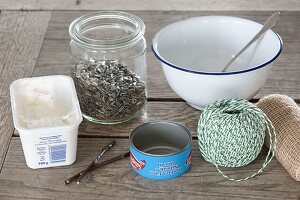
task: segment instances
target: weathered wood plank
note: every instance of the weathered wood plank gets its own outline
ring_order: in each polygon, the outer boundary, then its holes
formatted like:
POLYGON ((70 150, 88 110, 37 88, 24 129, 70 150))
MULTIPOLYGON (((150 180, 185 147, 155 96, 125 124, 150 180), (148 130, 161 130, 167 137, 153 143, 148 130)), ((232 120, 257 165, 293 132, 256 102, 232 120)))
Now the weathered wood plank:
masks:
MULTIPOLYGON (((295 99, 300 100, 300 63, 299 59, 300 53, 300 38, 298 32, 300 32, 300 12, 282 12, 281 17, 276 29, 282 37, 284 42, 284 48, 283 52, 275 62, 268 80, 265 86, 254 98, 258 99, 267 94, 276 93, 284 93, 295 99)), ((146 34, 146 38, 148 42, 148 52, 147 56, 148 68, 148 93, 150 98, 168 98, 179 99, 179 97, 171 90, 166 81, 159 62, 154 56, 150 49, 152 38, 156 32, 164 26, 172 22, 184 19, 189 17, 203 15, 227 15, 243 17, 257 21, 262 23, 269 16, 271 12, 240 12, 221 12, 217 11, 211 12, 179 12, 166 11, 162 12, 156 11, 135 11, 133 13, 139 16, 144 20, 147 27, 146 34)), ((52 74, 69 74, 69 54, 68 45, 69 41, 68 30, 68 25, 72 20, 81 15, 87 13, 86 11, 70 11, 66 12, 56 11, 52 16, 42 49, 33 74, 34 76, 52 74)))
MULTIPOLYGON (((184 102, 155 102, 147 102, 144 115, 142 115, 138 118, 132 120, 125 123, 114 125, 102 125, 89 122, 85 120, 82 122, 79 128, 79 137, 117 137, 128 138, 133 129, 142 124, 150 121, 161 120, 167 120, 176 122, 183 125, 189 129, 192 134, 194 138, 197 137, 197 130, 198 122, 201 112, 193 108, 184 102)), ((18 132, 15 130, 15 136, 18 136, 18 132)))
MULTIPOLYGON (((153 37, 155 33, 163 27, 171 23, 186 19, 191 17, 211 15, 218 15, 233 16, 245 18, 259 22, 263 22, 273 13, 270 11, 129 11, 138 16, 145 22, 146 26, 146 38, 149 46, 153 37)), ((49 26, 45 39, 69 39, 68 31, 68 27, 71 22, 75 19, 80 16, 95 11, 54 11, 50 21, 49 26)), ((280 19, 276 25, 275 28, 280 34, 285 42, 287 40, 292 41, 298 41, 297 37, 295 37, 295 32, 299 28, 294 25, 299 25, 299 12, 281 12, 280 19)))
POLYGON ((0 78, 1 82, 0 89, 0 159, 0 170, 3 163, 10 140, 14 130, 11 112, 9 94, 9 86, 11 82, 18 78, 30 76, 35 65, 40 50, 50 17, 50 12, 27 12, 5 11, 0 13, 0 28, 1 26, 0 35, 0 78))
MULTIPOLYGON (((2 172, 0 175, 0 199, 7 199, 102 199, 212 199, 294 199, 296 200, 300 198, 299 183, 293 180, 279 163, 275 160, 265 169, 264 173, 252 179, 242 182, 236 182, 226 181, 217 171, 214 166, 203 160, 198 149, 197 141, 193 142, 192 168, 182 176, 175 179, 164 181, 152 181, 144 178, 136 174, 130 167, 129 160, 122 160, 110 165, 97 170, 87 176, 80 185, 74 184, 64 186, 63 181, 70 176, 84 168, 99 151, 111 139, 87 138, 79 138, 77 160, 74 165, 47 169, 31 170, 26 166, 19 138, 13 137, 2 172)), ((254 172, 260 167, 267 152, 264 148, 261 154, 256 161, 247 166, 240 169, 235 168, 226 170, 226 173, 236 177, 248 175, 254 172)), ((116 146, 111 149, 104 157, 105 159, 124 152, 128 150, 128 139, 118 139, 116 146)))
POLYGON ((194 10, 198 11, 203 10, 272 10, 300 10, 300 5, 299 1, 295 0, 254 0, 250 1, 228 0, 219 1, 201 0, 187 0, 183 1, 177 0, 166 0, 162 1, 158 0, 153 0, 150 2, 147 0, 129 0, 125 1, 121 0, 103 0, 99 1, 83 0, 66 0, 62 1, 58 0, 47 1, 39 0, 38 1, 34 0, 19 1, 17 0, 2 0, 0 3, 0 9, 17 10, 87 10, 194 10))
MULTIPOLYGON (((187 104, 183 102, 147 102, 145 110, 145 114, 140 117, 125 123, 114 125, 100 125, 92 123, 84 120, 80 126, 79 133, 79 137, 128 137, 134 128, 143 123, 156 120, 168 120, 177 122, 187 127, 191 131, 194 136, 196 136, 196 132, 198 120, 201 112, 191 107, 187 104)), ((18 135, 17 131, 15 131, 15 135, 18 135)))

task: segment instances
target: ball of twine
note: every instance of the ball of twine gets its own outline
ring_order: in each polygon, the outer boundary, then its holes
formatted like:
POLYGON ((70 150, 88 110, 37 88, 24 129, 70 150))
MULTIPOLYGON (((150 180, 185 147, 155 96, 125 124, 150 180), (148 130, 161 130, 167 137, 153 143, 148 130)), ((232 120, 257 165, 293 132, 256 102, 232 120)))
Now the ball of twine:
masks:
POLYGON ((265 114, 255 105, 243 99, 229 99, 214 102, 204 109, 200 117, 198 125, 198 142, 201 153, 204 159, 214 164, 219 172, 226 178, 230 180, 240 181, 249 179, 262 172, 274 156, 274 152, 276 140, 274 128, 271 122, 265 114), (238 179, 231 178, 223 173, 219 167, 241 167, 247 165, 257 158, 263 146, 266 132, 270 135, 270 140, 269 144, 270 146, 269 151, 260 169, 250 176, 244 178, 238 179))

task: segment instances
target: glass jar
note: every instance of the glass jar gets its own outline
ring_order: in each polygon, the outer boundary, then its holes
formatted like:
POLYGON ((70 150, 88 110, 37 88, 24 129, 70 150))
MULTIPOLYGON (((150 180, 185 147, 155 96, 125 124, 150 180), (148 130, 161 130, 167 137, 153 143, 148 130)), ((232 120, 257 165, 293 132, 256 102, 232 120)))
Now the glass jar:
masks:
POLYGON ((69 31, 71 40, 70 45, 71 72, 75 85, 83 117, 90 121, 105 124, 113 124, 127 121, 139 115, 143 110, 146 100, 146 81, 147 77, 146 60, 146 41, 144 37, 145 30, 145 26, 142 20, 138 17, 129 13, 114 11, 104 11, 92 13, 79 17, 70 24, 69 31))

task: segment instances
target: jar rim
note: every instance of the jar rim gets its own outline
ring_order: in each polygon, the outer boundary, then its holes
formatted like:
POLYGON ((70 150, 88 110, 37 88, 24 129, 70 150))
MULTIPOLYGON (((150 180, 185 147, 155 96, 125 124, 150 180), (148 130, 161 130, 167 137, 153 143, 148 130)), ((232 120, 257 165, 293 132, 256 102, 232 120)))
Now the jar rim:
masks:
POLYGON ((145 24, 140 18, 135 15, 129 13, 118 11, 101 11, 97 12, 93 12, 79 17, 72 22, 69 27, 69 34, 71 39, 85 46, 97 48, 104 48, 102 49, 113 48, 124 47, 133 44, 139 40, 144 35, 145 31, 145 24), (80 27, 94 20, 100 20, 102 19, 114 19, 123 20, 130 23, 134 25, 134 31, 127 36, 116 39, 105 40, 89 38, 89 37, 82 36, 80 31, 80 27))

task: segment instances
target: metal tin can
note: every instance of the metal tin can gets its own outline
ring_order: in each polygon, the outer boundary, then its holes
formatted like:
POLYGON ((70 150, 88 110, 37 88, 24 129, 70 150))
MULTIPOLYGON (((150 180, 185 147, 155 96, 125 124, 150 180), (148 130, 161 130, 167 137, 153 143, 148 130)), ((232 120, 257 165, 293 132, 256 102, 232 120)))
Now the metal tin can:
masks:
POLYGON ((192 137, 188 129, 181 125, 170 121, 155 121, 153 122, 145 123, 134 129, 130 136, 130 157, 132 167, 136 173, 147 178, 162 180, 174 178, 180 176, 188 170, 191 164, 192 143, 191 145, 192 137))

